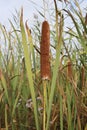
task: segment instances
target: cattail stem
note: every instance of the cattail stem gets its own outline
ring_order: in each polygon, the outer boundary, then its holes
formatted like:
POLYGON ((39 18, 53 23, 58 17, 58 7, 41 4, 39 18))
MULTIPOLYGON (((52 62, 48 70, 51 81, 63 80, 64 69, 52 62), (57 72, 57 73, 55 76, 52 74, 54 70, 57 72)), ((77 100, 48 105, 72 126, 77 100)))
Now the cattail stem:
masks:
POLYGON ((81 72, 81 83, 82 91, 84 91, 85 81, 85 70, 83 66, 82 65, 81 72))
POLYGON ((46 130, 46 115, 47 111, 46 113, 47 98, 47 91, 46 93, 47 89, 47 83, 50 78, 50 60, 49 62, 50 58, 50 54, 49 56, 50 50, 50 32, 49 25, 47 21, 44 21, 42 25, 42 30, 41 43, 40 47, 41 55, 40 59, 41 63, 41 76, 43 84, 43 130, 46 130))
POLYGON ((43 111, 44 109, 43 114, 43 130, 45 130, 46 126, 46 91, 47 81, 45 80, 43 80, 43 111))

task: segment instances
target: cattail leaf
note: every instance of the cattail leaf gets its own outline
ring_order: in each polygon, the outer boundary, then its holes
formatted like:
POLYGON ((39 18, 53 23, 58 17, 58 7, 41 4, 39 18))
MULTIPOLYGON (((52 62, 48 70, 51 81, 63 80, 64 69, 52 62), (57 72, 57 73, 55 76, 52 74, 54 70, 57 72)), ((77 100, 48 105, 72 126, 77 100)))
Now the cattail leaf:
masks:
MULTIPOLYGON (((81 30, 77 22, 71 12, 64 9, 64 11, 68 13, 72 20, 74 24, 77 31, 79 37, 78 42, 81 44, 87 54, 87 48, 85 40, 82 33, 81 34, 81 30)), ((82 22, 83 25, 83 22, 81 18, 80 19, 82 22)), ((84 26, 84 28, 85 28, 85 27, 84 26)))
MULTIPOLYGON (((21 42, 16 30, 12 22, 11 21, 10 19, 9 21, 11 25, 11 27, 12 27, 16 37, 17 37, 18 42, 20 45, 21 42)), ((19 30, 18 30, 19 32, 21 31, 19 30)))
POLYGON ((33 42, 31 34, 31 30, 29 28, 27 24, 27 20, 25 24, 25 25, 28 37, 28 39, 30 47, 30 52, 32 56, 33 61, 33 65, 35 74, 36 74, 36 69, 35 58, 35 54, 34 49, 33 42))
POLYGON ((10 99, 9 101, 8 91, 5 78, 1 70, 0 71, 0 78, 5 92, 5 95, 9 105, 10 105, 10 99))
POLYGON ((39 124, 38 117, 37 106, 35 93, 33 81, 32 74, 31 68, 32 70, 31 65, 31 63, 29 54, 27 41, 26 36, 26 35, 23 22, 23 9, 21 9, 20 25, 22 37, 22 42, 24 51, 25 61, 26 68, 27 72, 28 79, 30 87, 31 95, 33 103, 34 111, 35 121, 37 130, 39 130, 39 124))
POLYGON ((37 11, 44 19, 44 14, 42 13, 38 10, 37 11))
MULTIPOLYGON (((54 95, 56 84, 56 79, 58 75, 58 70, 60 63, 60 55, 62 43, 62 39, 63 25, 63 20, 59 20, 61 21, 60 27, 58 28, 60 28, 59 37, 57 35, 57 42, 56 53, 55 66, 54 64, 53 74, 51 88, 51 90, 49 98, 49 106, 47 116, 47 121, 46 130, 48 130, 50 117, 51 113, 52 103, 54 95)), ((56 29, 56 34, 58 34, 57 30, 57 26, 56 29)), ((61 17, 62 19, 62 16, 61 17)), ((57 21, 56 20, 56 22, 57 22, 57 21)))

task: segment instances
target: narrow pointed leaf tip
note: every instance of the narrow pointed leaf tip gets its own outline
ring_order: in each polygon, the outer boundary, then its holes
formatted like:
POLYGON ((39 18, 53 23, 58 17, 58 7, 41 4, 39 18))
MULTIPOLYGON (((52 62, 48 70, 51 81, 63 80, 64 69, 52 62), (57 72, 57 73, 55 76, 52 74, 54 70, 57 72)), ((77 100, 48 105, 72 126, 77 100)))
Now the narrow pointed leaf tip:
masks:
POLYGON ((41 55, 41 60, 40 58, 41 64, 41 76, 43 80, 47 79, 48 81, 50 78, 50 74, 51 76, 50 71, 50 52, 49 54, 50 50, 50 30, 49 23, 46 21, 45 20, 42 24, 42 30, 41 43, 40 47, 41 55))
POLYGON ((23 7, 21 7, 21 11, 20 18, 20 26, 22 24, 23 20, 23 7))

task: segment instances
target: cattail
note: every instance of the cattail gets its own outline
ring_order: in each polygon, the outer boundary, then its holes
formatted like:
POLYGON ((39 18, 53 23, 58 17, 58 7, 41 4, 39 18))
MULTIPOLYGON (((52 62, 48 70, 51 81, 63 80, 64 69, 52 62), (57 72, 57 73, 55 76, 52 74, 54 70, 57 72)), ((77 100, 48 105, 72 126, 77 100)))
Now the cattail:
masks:
POLYGON ((42 30, 41 43, 40 47, 41 55, 41 60, 40 58, 41 64, 41 75, 42 79, 44 79, 45 81, 45 79, 49 80, 50 78, 50 53, 49 55, 50 47, 50 29, 49 25, 47 21, 44 21, 42 25, 42 30))
POLYGON ((72 65, 71 61, 68 61, 68 62, 67 75, 70 80, 72 77, 72 65))

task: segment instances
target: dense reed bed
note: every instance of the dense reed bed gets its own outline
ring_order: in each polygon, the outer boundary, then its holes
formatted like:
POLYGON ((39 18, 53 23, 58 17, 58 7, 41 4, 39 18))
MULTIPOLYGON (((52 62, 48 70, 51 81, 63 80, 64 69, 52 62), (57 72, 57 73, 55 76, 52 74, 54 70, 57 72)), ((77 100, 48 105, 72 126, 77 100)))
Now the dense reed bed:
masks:
POLYGON ((35 25, 30 29, 27 20, 24 24, 23 17, 23 7, 20 14, 18 21, 20 21, 17 26, 10 19, 9 21, 11 28, 9 32, 1 23, 0 26, 0 35, 1 33, 0 42, 0 88, 0 130, 52 130, 87 130, 87 14, 84 15, 78 2, 78 1, 74 0, 74 3, 77 8, 75 9, 72 5, 72 10, 66 5, 71 4, 66 1, 62 2, 62 1, 53 0, 53 10, 49 10, 49 12, 52 11, 53 15, 51 18, 53 18, 53 22, 48 22, 51 20, 46 20, 46 16, 43 15, 46 13, 39 12, 40 16, 44 19, 41 23, 37 18, 35 25), (66 17, 72 21, 70 21, 73 25, 72 27, 67 25, 66 21, 66 17), (61 3, 65 4, 65 9, 59 9, 58 7, 61 3), (1 46, 3 42, 4 46, 1 46), (64 28, 67 26, 67 29, 64 28))

